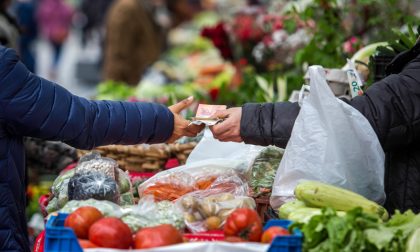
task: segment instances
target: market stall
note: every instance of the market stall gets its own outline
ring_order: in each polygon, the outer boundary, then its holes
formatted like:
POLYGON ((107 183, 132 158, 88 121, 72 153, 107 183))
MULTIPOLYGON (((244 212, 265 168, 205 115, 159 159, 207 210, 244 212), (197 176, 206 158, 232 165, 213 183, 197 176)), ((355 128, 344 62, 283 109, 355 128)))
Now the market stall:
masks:
MULTIPOLYGON (((78 160, 62 171, 39 201, 47 228, 38 238, 34 247, 34 251, 142 251, 146 252, 161 251, 173 252, 182 251, 295 251, 420 251, 420 215, 411 210, 390 212, 385 209, 385 154, 382 145, 370 123, 360 112, 343 101, 362 96, 369 86, 386 76, 384 65, 400 53, 413 47, 420 33, 420 27, 406 26, 406 32, 393 32, 397 39, 376 43, 380 37, 367 25, 351 29, 348 20, 360 6, 356 5, 348 10, 339 4, 317 1, 308 5, 268 4, 263 8, 254 7, 238 8, 234 12, 204 13, 187 25, 173 31, 170 36, 172 47, 148 70, 137 87, 109 80, 99 84, 97 99, 159 102, 168 105, 193 94, 199 101, 184 115, 194 124, 205 124, 206 129, 196 138, 185 137, 172 144, 138 145, 124 146, 118 145, 102 146, 89 151, 77 150, 78 160), (283 102, 288 100, 299 104, 299 111, 284 148, 273 146, 274 141, 266 140, 266 146, 217 141, 209 129, 227 118, 213 118, 214 112, 251 102, 283 102), (358 32, 362 35, 357 38, 351 34, 358 32), (336 32, 341 28, 345 29, 341 35, 336 32)), ((370 10, 372 6, 366 3, 363 7, 370 10)))

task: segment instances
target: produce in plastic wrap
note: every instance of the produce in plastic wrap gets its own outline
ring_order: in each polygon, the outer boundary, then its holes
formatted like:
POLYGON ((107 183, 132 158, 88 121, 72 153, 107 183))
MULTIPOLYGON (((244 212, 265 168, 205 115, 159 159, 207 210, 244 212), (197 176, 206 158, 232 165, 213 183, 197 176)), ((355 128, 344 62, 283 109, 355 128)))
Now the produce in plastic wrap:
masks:
POLYGON ((55 211, 63 207, 68 201, 68 184, 70 180, 74 175, 75 174, 75 170, 69 170, 57 177, 54 182, 51 188, 52 196, 52 197, 49 201, 48 205, 46 208, 47 212, 50 213, 55 211))
POLYGON ((134 205, 135 203, 133 195, 131 192, 127 192, 125 193, 120 195, 119 204, 119 205, 124 206, 134 205))
POLYGON ((119 189, 120 193, 123 194, 129 192, 131 192, 132 187, 130 178, 128 172, 126 172, 118 168, 117 169, 117 182, 119 189))
POLYGON ((56 211, 60 209, 58 205, 58 198, 54 197, 50 200, 49 199, 48 206, 47 204, 46 209, 47 213, 51 213, 56 211))
POLYGON ((68 192, 69 200, 86 200, 88 199, 107 200, 118 204, 120 195, 117 184, 114 179, 100 172, 92 171, 88 172, 76 173, 70 180, 68 186, 68 192))
POLYGON ((146 227, 151 227, 156 226, 162 224, 170 224, 180 230, 184 230, 185 226, 183 214, 172 202, 168 201, 162 201, 155 203, 152 197, 145 197, 140 201, 138 205, 129 208, 122 218, 123 221, 130 227, 133 232, 135 232, 141 228, 146 227))
POLYGON ((177 201, 177 204, 184 213, 185 222, 188 228, 193 232, 201 232, 216 229, 222 227, 228 215, 238 208, 255 208, 256 206, 255 201, 251 198, 246 196, 248 191, 248 185, 237 175, 233 173, 227 173, 227 174, 220 176, 209 186, 207 190, 201 190, 190 193, 186 195, 177 201), (215 227, 217 222, 219 222, 218 227, 215 227))
POLYGON ((92 160, 101 158, 101 156, 99 152, 93 151, 91 152, 86 154, 80 158, 78 163, 80 164, 81 163, 92 160))
POLYGON ((154 195, 156 200, 175 200, 187 193, 200 189, 205 189, 220 176, 229 173, 244 174, 243 162, 239 160, 211 159, 209 160, 199 161, 189 164, 160 172, 147 180, 138 186, 138 193, 140 197, 147 195, 154 195))
POLYGON ((112 159, 100 157, 101 158, 95 158, 87 161, 79 162, 79 163, 76 167, 76 173, 81 173, 94 171, 103 173, 108 176, 115 180, 117 177, 117 171, 118 165, 116 161, 112 159))
POLYGON ((255 159, 252 166, 250 182, 249 182, 253 192, 254 196, 258 196, 271 193, 272 186, 276 175, 277 170, 284 153, 284 150, 274 146, 270 146, 263 149, 255 159))
POLYGON ((77 209, 83 206, 91 206, 96 208, 105 216, 117 217, 118 218, 122 216, 123 214, 122 208, 118 205, 114 203, 109 201, 90 199, 86 200, 79 200, 81 201, 75 200, 69 201, 63 208, 58 211, 61 213, 71 213, 75 211, 77 209))
POLYGON ((169 200, 175 200, 188 193, 196 190, 195 182, 193 177, 186 173, 182 172, 177 172, 179 173, 168 174, 168 176, 162 176, 162 178, 153 183, 146 185, 144 183, 139 186, 139 195, 142 196, 149 195, 153 196, 156 201, 169 200))
POLYGON ((71 177, 73 177, 75 173, 75 170, 73 169, 71 170, 69 170, 60 175, 54 180, 51 190, 54 195, 57 196, 60 194, 62 188, 67 186, 64 185, 67 184, 71 177))

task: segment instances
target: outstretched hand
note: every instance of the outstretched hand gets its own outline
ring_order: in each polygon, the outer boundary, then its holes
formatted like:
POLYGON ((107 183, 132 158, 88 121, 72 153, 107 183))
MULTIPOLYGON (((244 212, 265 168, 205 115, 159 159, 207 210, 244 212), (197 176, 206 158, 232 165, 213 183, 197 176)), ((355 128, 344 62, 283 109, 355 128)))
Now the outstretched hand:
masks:
POLYGON ((240 135, 240 125, 242 113, 242 107, 236 107, 216 112, 213 116, 219 118, 224 119, 224 121, 215 125, 210 128, 212 132, 214 137, 220 141, 227 142, 241 142, 243 141, 240 135))
POLYGON ((204 125, 198 125, 190 124, 190 121, 187 120, 183 118, 180 114, 180 112, 189 107, 193 104, 194 100, 192 96, 186 99, 185 99, 180 102, 169 107, 169 110, 173 113, 174 117, 174 129, 172 135, 168 141, 166 142, 171 143, 175 141, 183 136, 194 137, 200 132, 204 129, 204 125))

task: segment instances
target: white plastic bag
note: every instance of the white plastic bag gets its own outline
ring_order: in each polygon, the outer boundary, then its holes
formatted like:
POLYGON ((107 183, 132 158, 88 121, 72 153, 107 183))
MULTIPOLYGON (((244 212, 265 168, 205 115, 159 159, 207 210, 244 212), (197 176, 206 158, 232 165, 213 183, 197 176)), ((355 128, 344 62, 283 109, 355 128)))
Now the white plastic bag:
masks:
POLYGON ((206 128, 204 135, 202 139, 194 149, 188 158, 186 164, 189 165, 207 160, 217 160, 218 162, 227 164, 231 163, 238 162, 242 163, 243 168, 249 169, 256 156, 257 156, 264 147, 242 143, 228 142, 221 142, 214 138, 210 130, 206 128))
POLYGON ((325 80, 325 73, 321 67, 312 65, 309 69, 310 79, 310 95, 303 100, 300 112, 297 118, 275 179, 271 201, 272 208, 276 209, 283 203, 293 198, 295 186, 302 180, 316 180, 351 190, 379 203, 383 203, 385 199, 384 186, 384 152, 374 131, 368 121, 360 112, 344 102, 334 97, 325 80))

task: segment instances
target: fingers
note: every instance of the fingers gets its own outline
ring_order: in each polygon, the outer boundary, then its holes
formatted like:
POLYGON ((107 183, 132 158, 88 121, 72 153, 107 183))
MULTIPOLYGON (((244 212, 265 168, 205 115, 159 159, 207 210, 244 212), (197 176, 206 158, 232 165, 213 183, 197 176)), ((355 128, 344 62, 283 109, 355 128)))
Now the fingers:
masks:
POLYGON ((196 125, 192 124, 187 127, 187 131, 188 131, 195 134, 196 135, 200 132, 205 128, 205 127, 204 123, 203 125, 196 125))
POLYGON ((194 101, 194 97, 192 96, 189 97, 169 107, 170 110, 174 113, 179 113, 183 110, 191 106, 194 101))
POLYGON ((230 111, 228 110, 218 110, 220 111, 216 111, 212 116, 212 118, 218 118, 223 119, 228 117, 230 113, 230 111))
POLYGON ((210 128, 210 129, 215 137, 218 139, 220 136, 226 134, 230 129, 229 125, 230 125, 229 119, 225 120, 225 121, 215 125, 211 127, 210 128))

